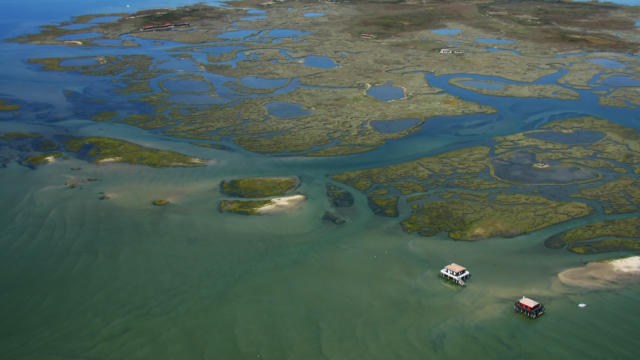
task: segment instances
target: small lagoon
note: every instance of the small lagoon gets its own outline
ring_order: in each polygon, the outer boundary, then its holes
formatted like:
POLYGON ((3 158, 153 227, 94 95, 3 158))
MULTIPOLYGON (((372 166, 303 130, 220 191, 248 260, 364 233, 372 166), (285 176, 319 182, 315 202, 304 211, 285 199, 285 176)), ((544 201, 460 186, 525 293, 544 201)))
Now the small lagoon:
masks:
POLYGON ((99 64, 95 57, 86 57, 88 58, 83 58, 67 59, 60 62, 61 67, 62 66, 91 66, 99 64))
POLYGON ((611 76, 613 77, 606 78, 603 82, 603 84, 621 87, 635 87, 640 86, 640 80, 638 79, 634 79, 630 77, 626 76, 611 76))
POLYGON ((278 88, 283 86, 287 84, 288 79, 269 79, 253 76, 248 76, 241 79, 240 80, 242 84, 248 87, 259 89, 263 89, 278 88))
POLYGON ((391 101, 405 98, 404 89, 400 87, 389 85, 384 85, 382 86, 374 86, 369 89, 366 93, 370 96, 382 101, 391 101))
POLYGON ((431 33, 432 32, 439 35, 455 35, 459 34, 462 30, 453 28, 452 29, 446 28, 441 28, 443 29, 439 29, 431 30, 431 33))
POLYGON ((328 57, 324 56, 311 55, 306 57, 303 64, 306 66, 324 68, 333 68, 339 66, 333 60, 328 57))
POLYGON ((596 59, 590 59, 589 62, 601 65, 607 68, 622 68, 626 67, 626 65, 617 61, 612 60, 603 58, 598 58, 596 59))
POLYGON ((303 116, 311 115, 313 113, 310 111, 304 110, 302 105, 290 103, 282 102, 271 102, 264 105, 270 115, 282 118, 302 117, 303 116))
POLYGON ((604 133, 588 130, 576 130, 570 133, 567 133, 555 131, 548 131, 536 132, 527 134, 528 137, 532 138, 564 144, 579 144, 596 142, 604 137, 604 133))
POLYGON ((255 30, 234 30, 236 31, 231 31, 223 33, 217 35, 218 38, 227 39, 243 39, 259 32, 255 30))

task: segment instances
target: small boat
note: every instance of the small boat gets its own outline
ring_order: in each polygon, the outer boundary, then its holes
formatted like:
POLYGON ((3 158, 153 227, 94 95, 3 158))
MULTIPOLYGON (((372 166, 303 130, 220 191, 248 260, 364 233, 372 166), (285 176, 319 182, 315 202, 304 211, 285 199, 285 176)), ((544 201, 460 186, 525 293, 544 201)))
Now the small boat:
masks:
POLYGON ((577 305, 579 306, 577 307, 583 308, 587 307, 587 304, 583 303, 581 303, 577 305))
POLYGON ((514 306, 514 310, 517 312, 523 313, 533 319, 537 318, 544 313, 545 309, 543 305, 527 297, 523 296, 522 298, 515 302, 514 306))

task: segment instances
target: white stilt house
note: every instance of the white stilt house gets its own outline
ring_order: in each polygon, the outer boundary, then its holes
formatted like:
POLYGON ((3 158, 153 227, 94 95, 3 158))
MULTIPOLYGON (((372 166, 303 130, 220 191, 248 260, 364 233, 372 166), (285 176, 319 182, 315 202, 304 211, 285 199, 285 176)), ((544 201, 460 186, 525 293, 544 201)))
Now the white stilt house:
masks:
POLYGON ((451 263, 443 268, 440 272, 441 277, 448 279, 464 287, 466 281, 470 276, 469 271, 464 267, 455 263, 451 263))

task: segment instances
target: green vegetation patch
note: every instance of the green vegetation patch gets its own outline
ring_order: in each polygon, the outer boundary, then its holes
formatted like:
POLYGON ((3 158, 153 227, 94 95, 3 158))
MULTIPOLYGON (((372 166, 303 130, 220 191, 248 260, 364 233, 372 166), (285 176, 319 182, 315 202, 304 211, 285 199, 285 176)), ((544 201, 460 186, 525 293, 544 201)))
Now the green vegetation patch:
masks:
POLYGON ((105 122, 113 120, 118 114, 118 112, 116 111, 110 111, 106 112, 102 112, 98 113, 93 116, 92 115, 92 120, 96 121, 105 122))
POLYGON ((567 246, 568 250, 580 254, 600 253, 613 251, 640 250, 640 217, 633 217, 631 218, 611 220, 583 225, 550 237, 545 240, 545 247, 553 249, 559 249, 567 246))
POLYGON ((54 158, 58 158, 62 156, 62 152, 54 152, 50 153, 44 154, 40 154, 32 155, 21 162, 32 165, 39 165, 51 162, 54 158))
POLYGON ((19 105, 11 104, 6 103, 4 100, 0 100, 0 111, 16 111, 20 109, 20 107, 19 105))
POLYGON ((277 196, 285 194, 296 189, 299 184, 299 179, 296 177, 258 177, 256 178, 244 178, 240 179, 226 180, 221 183, 221 191, 225 194, 232 196, 247 198, 259 198, 273 196, 277 196))
POLYGON ((594 210, 585 203, 552 201, 543 197, 519 194, 497 195, 493 202, 487 201, 455 200, 427 202, 412 208, 412 215, 400 224, 407 233, 416 232, 424 236, 432 236, 443 231, 447 232, 452 239, 461 240, 476 240, 491 237, 511 237, 521 234, 539 230, 545 227, 569 220, 589 215, 594 210))
POLYGON ((628 177, 620 177, 620 178, 605 184, 598 187, 583 189, 577 194, 572 195, 572 197, 579 197, 597 201, 602 203, 604 208, 605 213, 609 214, 618 213, 626 213, 638 211, 640 208, 640 182, 636 179, 628 177))
POLYGON ((353 195, 347 190, 332 184, 326 184, 326 193, 329 200, 332 206, 337 207, 349 207, 353 205, 354 201, 353 195))
POLYGON ((379 197, 375 196, 373 197, 368 197, 368 202, 369 206, 375 215, 383 216, 388 217, 398 217, 398 197, 379 197))
POLYGON ((154 167, 193 167, 205 165, 205 160, 171 151, 154 149, 145 147, 126 141, 112 138, 102 137, 89 137, 85 138, 76 138, 66 141, 65 145, 68 151, 78 152, 85 146, 89 147, 88 153, 93 163, 123 162, 134 164, 148 165, 154 167))
POLYGON ((26 132, 8 132, 10 133, 5 133, 1 135, 0 134, 0 139, 8 141, 13 141, 27 139, 33 139, 40 138, 43 136, 36 134, 34 134, 26 132))
POLYGON ((263 207, 274 203, 270 200, 221 200, 219 208, 221 212, 228 212, 245 215, 254 215, 259 213, 258 210, 263 207))

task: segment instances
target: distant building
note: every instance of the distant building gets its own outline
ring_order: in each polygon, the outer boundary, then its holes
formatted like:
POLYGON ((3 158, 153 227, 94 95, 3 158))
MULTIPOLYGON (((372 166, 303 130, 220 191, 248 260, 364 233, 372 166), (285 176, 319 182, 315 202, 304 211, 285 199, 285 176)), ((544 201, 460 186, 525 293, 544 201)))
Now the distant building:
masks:
POLYGON ((465 52, 464 50, 458 49, 453 50, 448 48, 442 48, 440 51, 441 54, 464 54, 465 52))

